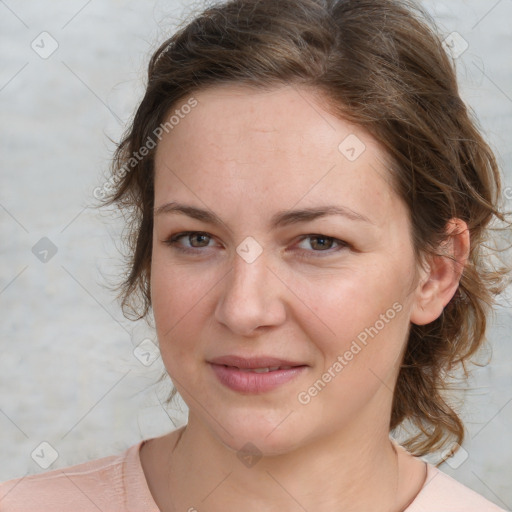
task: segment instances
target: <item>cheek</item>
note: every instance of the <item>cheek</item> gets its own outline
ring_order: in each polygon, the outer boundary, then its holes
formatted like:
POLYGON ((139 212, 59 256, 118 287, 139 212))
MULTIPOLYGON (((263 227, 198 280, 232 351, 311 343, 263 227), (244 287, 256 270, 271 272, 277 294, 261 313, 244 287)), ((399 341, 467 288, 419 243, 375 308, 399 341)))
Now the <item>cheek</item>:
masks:
POLYGON ((408 322, 403 270, 399 273, 384 264, 361 266, 361 271, 353 269, 349 272, 339 274, 327 280, 321 285, 317 282, 315 287, 304 284, 303 291, 317 318, 314 324, 323 325, 322 331, 310 330, 310 337, 322 354, 323 363, 319 369, 319 373, 330 370, 337 375, 344 375, 343 379, 336 379, 345 392, 346 383, 365 389, 371 382, 379 386, 379 379, 385 380, 396 365, 407 338, 408 322))
POLYGON ((181 267, 166 261, 165 257, 157 251, 153 255, 151 271, 151 297, 156 329, 160 345, 160 349, 163 357, 171 351, 177 356, 181 351, 184 355, 191 353, 190 349, 191 343, 194 339, 200 339, 196 331, 201 325, 199 318, 207 289, 203 280, 190 278, 190 270, 185 267, 181 267))
POLYGON ((201 271, 194 268, 194 264, 181 264, 169 257, 169 248, 153 246, 151 269, 151 298, 156 322, 160 324, 160 332, 164 327, 168 329, 174 325, 178 328, 183 323, 187 323, 187 315, 193 315, 195 307, 208 290, 208 286, 201 271))
POLYGON ((397 302, 402 302, 403 295, 400 285, 400 277, 391 272, 383 272, 384 265, 377 266, 361 265, 361 270, 352 268, 348 270, 324 276, 320 280, 310 281, 304 281, 298 285, 297 295, 305 297, 308 304, 317 317, 325 326, 325 333, 331 332, 332 338, 341 338, 345 339, 354 337, 366 327, 372 325, 397 302))

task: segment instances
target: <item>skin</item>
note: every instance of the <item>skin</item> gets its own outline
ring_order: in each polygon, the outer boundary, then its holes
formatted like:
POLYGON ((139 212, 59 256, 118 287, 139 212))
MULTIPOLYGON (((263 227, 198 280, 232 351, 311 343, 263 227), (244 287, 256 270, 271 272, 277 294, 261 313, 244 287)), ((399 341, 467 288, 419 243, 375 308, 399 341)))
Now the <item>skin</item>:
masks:
POLYGON ((456 218, 446 229, 454 235, 444 249, 459 265, 446 258, 432 258, 424 268, 414 261, 407 207, 390 186, 386 155, 377 142, 362 129, 324 111, 321 98, 314 91, 285 86, 266 91, 225 84, 193 94, 200 103, 159 142, 155 163, 155 208, 174 200, 214 212, 223 222, 217 226, 180 214, 155 215, 151 275, 151 297, 162 358, 170 377, 190 409, 187 426, 144 444, 139 455, 151 493, 161 510, 256 511, 402 511, 415 497, 424 483, 426 464, 390 442, 389 428, 393 391, 411 323, 428 324, 437 318, 456 290, 469 249, 469 233, 464 223, 456 218), (299 361, 309 366, 300 376, 272 391, 252 396, 230 390, 219 383, 206 360, 228 354, 248 356, 269 355, 299 361), (354 339, 398 303, 401 308, 308 404, 298 402, 298 394, 309 389, 350 347, 354 339), (279 211, 326 205, 344 206, 369 218, 370 223, 333 215, 274 229, 269 228, 270 218, 279 211), (349 134, 356 135, 367 147, 355 161, 348 160, 337 147, 349 134), (238 255, 235 249, 250 235, 264 250, 251 264, 238 255), (236 454, 249 441, 262 457, 251 468, 243 464, 236 454), (174 247, 164 241, 182 231, 200 231, 208 237, 182 237, 174 247), (305 236, 317 234, 347 242, 347 247, 331 240, 305 236), (176 246, 197 251, 194 255, 180 252, 176 246))

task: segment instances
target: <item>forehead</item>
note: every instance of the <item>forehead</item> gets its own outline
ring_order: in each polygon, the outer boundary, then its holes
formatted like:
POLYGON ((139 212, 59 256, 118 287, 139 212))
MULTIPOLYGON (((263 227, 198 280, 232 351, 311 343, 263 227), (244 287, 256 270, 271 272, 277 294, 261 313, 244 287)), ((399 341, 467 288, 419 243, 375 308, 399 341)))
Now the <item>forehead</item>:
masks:
POLYGON ((158 146, 155 160, 156 176, 156 204, 170 195, 179 200, 196 196, 213 199, 212 190, 233 202, 237 197, 242 202, 249 197, 256 207, 291 207, 300 201, 302 206, 318 205, 319 197, 361 210, 370 197, 372 204, 366 205, 366 212, 380 208, 386 209, 390 200, 396 199, 391 188, 387 156, 378 143, 360 127, 338 118, 324 110, 321 96, 309 90, 288 86, 267 90, 262 90, 235 85, 222 85, 197 92, 193 95, 198 103, 169 133, 165 134, 158 146))

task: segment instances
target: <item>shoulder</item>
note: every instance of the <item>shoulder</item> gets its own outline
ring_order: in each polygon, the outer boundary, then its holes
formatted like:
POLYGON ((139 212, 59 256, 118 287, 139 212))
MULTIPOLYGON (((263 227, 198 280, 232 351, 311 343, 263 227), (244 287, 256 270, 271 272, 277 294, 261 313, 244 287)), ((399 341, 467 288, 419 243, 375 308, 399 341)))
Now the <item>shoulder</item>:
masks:
POLYGON ((56 512, 73 510, 79 512, 85 512, 103 510, 129 510, 130 497, 126 493, 141 491, 140 499, 148 498, 144 491, 148 492, 138 456, 142 441, 129 448, 119 455, 113 455, 72 466, 14 479, 0 483, 0 509, 5 512, 56 512))
POLYGON ((436 467, 429 463, 428 468, 427 478, 424 485, 419 493, 409 507, 403 512, 430 512, 434 509, 445 512, 504 512, 506 511, 440 470, 436 467))

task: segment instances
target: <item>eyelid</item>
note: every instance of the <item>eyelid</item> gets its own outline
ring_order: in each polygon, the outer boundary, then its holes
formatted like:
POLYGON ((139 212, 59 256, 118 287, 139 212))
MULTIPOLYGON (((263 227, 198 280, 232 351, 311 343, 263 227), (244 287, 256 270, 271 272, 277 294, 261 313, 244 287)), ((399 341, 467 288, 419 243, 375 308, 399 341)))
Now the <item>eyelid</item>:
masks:
POLYGON ((302 235, 297 243, 299 243, 306 239, 311 238, 324 238, 330 240, 338 245, 338 247, 334 249, 329 249, 322 251, 316 251, 312 250, 310 251, 302 249, 300 250, 312 255, 314 257, 326 257, 330 255, 337 254, 343 250, 352 247, 349 243, 335 237, 318 233, 309 233, 311 234, 302 235))
POLYGON ((163 243, 182 252, 188 253, 192 253, 197 254, 200 250, 209 247, 195 248, 181 247, 178 243, 181 238, 185 238, 192 235, 205 235, 209 238, 213 240, 215 237, 207 232, 203 231, 183 231, 170 236, 167 239, 163 240, 163 243))
MULTIPOLYGON (((326 235, 319 233, 308 233, 310 234, 301 235, 298 241, 294 245, 298 244, 304 240, 310 238, 324 238, 334 242, 339 245, 335 250, 329 249, 322 251, 299 249, 300 257, 306 258, 310 256, 314 257, 326 257, 340 252, 345 249, 351 248, 351 244, 335 237, 326 235)), ((192 235, 205 235, 212 240, 216 238, 209 233, 204 231, 185 231, 183 232, 179 232, 168 237, 163 243, 183 253, 195 254, 196 255, 203 251, 201 250, 209 248, 208 246, 197 248, 180 247, 178 243, 180 239, 192 235)))

